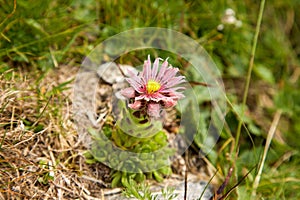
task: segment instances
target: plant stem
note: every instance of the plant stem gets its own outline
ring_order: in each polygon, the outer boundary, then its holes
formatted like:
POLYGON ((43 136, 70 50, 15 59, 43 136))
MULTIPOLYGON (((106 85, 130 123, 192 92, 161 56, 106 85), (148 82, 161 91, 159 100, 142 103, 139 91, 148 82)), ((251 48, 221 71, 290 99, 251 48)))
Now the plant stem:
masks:
MULTIPOLYGON (((246 105, 249 88, 251 77, 254 65, 254 61, 256 50, 258 38, 260 31, 261 24, 262 20, 263 12, 264 12, 265 0, 261 0, 260 6, 259 13, 256 26, 255 33, 253 41, 250 58, 246 81, 243 97, 242 104, 242 112, 239 121, 236 134, 234 150, 235 154, 235 160, 238 155, 238 151, 240 135, 241 135, 241 130, 243 123, 244 114, 246 105)), ((237 172, 238 170, 236 166, 235 168, 234 177, 236 180, 238 176, 237 172)), ((239 196, 238 191, 239 190, 236 190, 237 196, 239 196)))
POLYGON ((243 123, 243 119, 242 121, 244 115, 247 98, 248 94, 251 77, 252 71, 253 71, 254 61, 257 44, 259 34, 260 30, 263 13, 265 4, 265 0, 261 0, 259 13, 258 17, 257 22, 253 44, 251 52, 250 63, 249 61, 249 66, 247 74, 246 83, 243 96, 242 105, 242 116, 240 116, 240 120, 239 121, 236 135, 235 146, 235 150, 236 152, 239 144, 239 140, 241 132, 241 128, 243 123))

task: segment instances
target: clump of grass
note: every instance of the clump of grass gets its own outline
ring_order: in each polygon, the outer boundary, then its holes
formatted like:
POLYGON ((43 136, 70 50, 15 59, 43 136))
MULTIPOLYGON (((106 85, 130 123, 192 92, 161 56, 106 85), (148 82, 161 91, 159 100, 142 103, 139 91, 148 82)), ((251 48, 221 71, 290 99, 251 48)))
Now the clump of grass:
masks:
POLYGON ((5 69, 1 75, 0 90, 1 97, 0 100, 1 109, 0 116, 0 137, 0 196, 2 199, 25 198, 50 198, 54 197, 75 198, 91 195, 91 186, 98 188, 98 193, 101 194, 101 188, 105 185, 103 176, 110 171, 104 166, 100 167, 99 177, 94 177, 93 173, 99 171, 99 165, 86 166, 82 155, 83 147, 77 143, 77 135, 75 127, 73 123, 70 119, 70 108, 68 96, 71 94, 71 89, 67 87, 66 80, 70 79, 69 75, 70 69, 61 67, 58 71, 45 75, 42 81, 36 82, 36 73, 32 72, 10 69, 5 69), (95 179, 100 186, 94 186, 95 179), (62 77, 58 80, 57 73, 62 77), (86 191, 82 195, 82 188, 86 191))
POLYGON ((123 191, 123 195, 126 197, 131 198, 135 198, 141 200, 156 200, 160 199, 167 200, 172 200, 176 198, 178 196, 175 194, 173 194, 174 189, 172 188, 163 188, 161 191, 161 196, 160 196, 157 194, 153 194, 149 186, 144 183, 138 184, 132 180, 129 182, 129 186, 124 189, 123 191))

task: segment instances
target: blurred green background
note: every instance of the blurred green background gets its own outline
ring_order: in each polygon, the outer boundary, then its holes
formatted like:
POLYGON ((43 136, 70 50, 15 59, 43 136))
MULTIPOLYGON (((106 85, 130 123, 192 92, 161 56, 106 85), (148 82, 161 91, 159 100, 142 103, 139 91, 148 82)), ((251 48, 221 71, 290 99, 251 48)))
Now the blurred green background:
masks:
MULTIPOLYGON (((234 137, 238 121, 236 114, 241 108, 241 101, 248 67, 260 2, 256 0, 244 0, 240 1, 220 0, 213 1, 205 0, 190 1, 186 0, 170 1, 155 1, 151 0, 137 1, 113 0, 106 1, 102 0, 45 0, 41 1, 33 0, 0 0, 0 72, 3 73, 11 69, 24 70, 30 75, 39 79, 46 73, 62 65, 79 66, 85 56, 103 40, 120 32, 139 27, 161 27, 173 29, 187 35, 200 43, 210 55, 221 72, 226 88, 226 94, 231 104, 226 117, 226 126, 214 151, 208 156, 213 165, 225 174, 231 164, 227 158, 227 154, 232 153, 229 145, 223 145, 234 137)), ((266 2, 255 58, 255 62, 248 96, 246 114, 243 120, 244 124, 240 141, 239 155, 235 164, 240 178, 256 164, 258 164, 274 114, 278 110, 283 111, 278 128, 271 146, 258 190, 259 196, 264 199, 300 199, 300 177, 300 158, 299 154, 300 140, 300 80, 300 0, 280 0, 266 2), (253 139, 252 143, 249 136, 253 139)), ((241 200, 249 196, 255 172, 254 170, 239 187, 241 200)), ((209 116, 205 116, 200 122, 205 126, 209 116)), ((9 80, 9 72, 3 77, 9 80)))

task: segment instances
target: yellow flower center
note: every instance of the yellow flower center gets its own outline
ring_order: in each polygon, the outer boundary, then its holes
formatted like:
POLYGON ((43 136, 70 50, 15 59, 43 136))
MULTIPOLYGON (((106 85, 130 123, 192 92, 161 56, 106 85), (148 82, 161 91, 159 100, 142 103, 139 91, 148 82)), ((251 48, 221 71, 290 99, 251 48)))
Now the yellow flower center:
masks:
POLYGON ((160 83, 157 82, 152 80, 149 80, 146 87, 148 93, 151 94, 152 94, 159 90, 161 87, 160 83))

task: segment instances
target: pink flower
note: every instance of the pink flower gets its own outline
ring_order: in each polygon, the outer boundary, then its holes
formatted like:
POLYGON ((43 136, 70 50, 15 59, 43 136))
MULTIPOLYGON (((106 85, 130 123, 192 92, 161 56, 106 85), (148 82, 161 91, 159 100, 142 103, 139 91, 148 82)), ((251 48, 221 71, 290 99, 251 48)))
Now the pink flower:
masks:
POLYGON ((160 66, 159 61, 163 59, 157 57, 154 62, 152 68, 151 63, 150 56, 148 56, 148 60, 144 61, 143 72, 136 74, 132 72, 129 72, 130 78, 125 78, 131 87, 123 89, 121 93, 123 96, 130 99, 129 107, 136 110, 146 110, 148 115, 154 117, 159 117, 161 108, 169 108, 175 106, 178 100, 184 97, 182 91, 186 87, 181 87, 177 86, 177 85, 186 81, 184 76, 176 76, 179 70, 178 68, 174 68, 171 66, 169 66, 167 59, 160 66))

